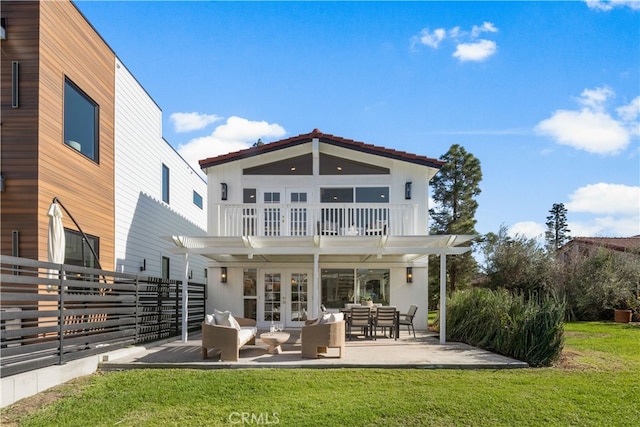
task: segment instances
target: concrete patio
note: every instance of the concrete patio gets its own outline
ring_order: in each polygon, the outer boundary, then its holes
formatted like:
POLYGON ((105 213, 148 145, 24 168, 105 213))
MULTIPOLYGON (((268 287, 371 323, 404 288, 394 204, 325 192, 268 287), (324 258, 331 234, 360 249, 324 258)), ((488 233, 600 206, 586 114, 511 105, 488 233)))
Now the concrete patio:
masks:
POLYGON ((103 371, 146 368, 230 369, 247 368, 408 368, 431 369, 508 369, 529 367, 526 363, 461 343, 440 344, 435 334, 424 331, 416 331, 416 338, 404 331, 400 335, 398 340, 380 337, 376 340, 364 339, 360 336, 346 341, 344 358, 323 357, 316 359, 303 359, 301 355, 300 330, 292 330, 290 339, 283 345, 281 354, 267 354, 268 346, 259 340, 260 331, 256 340, 256 344, 243 347, 240 351, 240 359, 236 362, 219 361, 216 354, 210 353, 207 359, 202 358, 200 334, 192 334, 187 343, 177 340, 172 340, 124 349, 105 356, 99 363, 99 369, 103 371))

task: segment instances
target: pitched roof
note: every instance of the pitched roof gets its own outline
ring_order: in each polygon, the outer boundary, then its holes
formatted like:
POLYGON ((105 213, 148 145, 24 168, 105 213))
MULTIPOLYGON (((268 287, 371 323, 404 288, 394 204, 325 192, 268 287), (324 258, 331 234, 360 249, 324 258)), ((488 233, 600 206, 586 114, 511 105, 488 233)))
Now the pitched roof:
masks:
POLYGON ((312 132, 269 143, 263 144, 238 151, 218 156, 205 159, 199 161, 201 169, 263 154, 309 142, 314 138, 318 138, 320 142, 361 152, 380 156, 439 169, 446 163, 437 159, 373 145, 323 133, 315 128, 312 132))
POLYGON ((599 237, 579 237, 575 238, 569 243, 578 244, 583 244, 608 248, 609 249, 624 252, 636 252, 640 250, 640 235, 636 236, 623 238, 599 237))

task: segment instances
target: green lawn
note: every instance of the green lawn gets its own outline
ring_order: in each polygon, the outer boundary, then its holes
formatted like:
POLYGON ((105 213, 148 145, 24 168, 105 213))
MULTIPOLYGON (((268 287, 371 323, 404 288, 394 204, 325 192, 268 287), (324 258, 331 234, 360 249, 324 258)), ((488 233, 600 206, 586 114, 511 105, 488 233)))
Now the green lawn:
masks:
POLYGON ((30 398, 2 411, 2 425, 45 426, 120 426, 195 425, 371 426, 474 425, 480 426, 509 425, 513 426, 574 425, 632 426, 640 421, 640 327, 610 323, 571 323, 566 326, 565 356, 561 365, 553 368, 490 371, 447 370, 315 369, 278 370, 272 369, 242 370, 143 370, 98 374, 58 387, 54 392, 66 396, 24 415, 24 408, 30 398))

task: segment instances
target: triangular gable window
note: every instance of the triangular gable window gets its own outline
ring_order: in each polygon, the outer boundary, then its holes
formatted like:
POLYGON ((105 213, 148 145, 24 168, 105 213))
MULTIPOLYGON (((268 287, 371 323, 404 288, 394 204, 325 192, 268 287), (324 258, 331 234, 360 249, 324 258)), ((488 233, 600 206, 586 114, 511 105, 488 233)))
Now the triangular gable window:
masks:
POLYGON ((313 175, 313 161, 311 153, 300 156, 244 169, 243 172, 244 175, 313 175))
POLYGON ((320 175, 365 175, 390 174, 390 169, 356 161, 333 156, 325 154, 320 154, 320 175))

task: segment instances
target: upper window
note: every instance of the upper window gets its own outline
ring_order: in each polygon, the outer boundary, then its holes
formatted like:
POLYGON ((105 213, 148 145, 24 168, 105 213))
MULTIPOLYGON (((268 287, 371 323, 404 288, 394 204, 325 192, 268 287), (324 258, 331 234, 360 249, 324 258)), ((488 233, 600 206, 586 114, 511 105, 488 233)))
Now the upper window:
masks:
POLYGON ((203 199, 201 195, 194 190, 193 193, 193 203, 201 209, 203 208, 203 199))
POLYGON ((83 236, 80 232, 64 228, 65 240, 65 264, 94 268, 98 268, 99 265, 89 246, 89 244, 97 256, 99 256, 99 237, 88 235, 83 236))
POLYGON ((65 78, 64 101, 64 143, 94 161, 98 163, 98 138, 99 108, 97 104, 70 81, 65 78))
POLYGON ((165 165, 163 163, 162 168, 162 199, 165 203, 169 204, 169 197, 170 193, 169 189, 170 183, 170 172, 169 168, 165 165))

